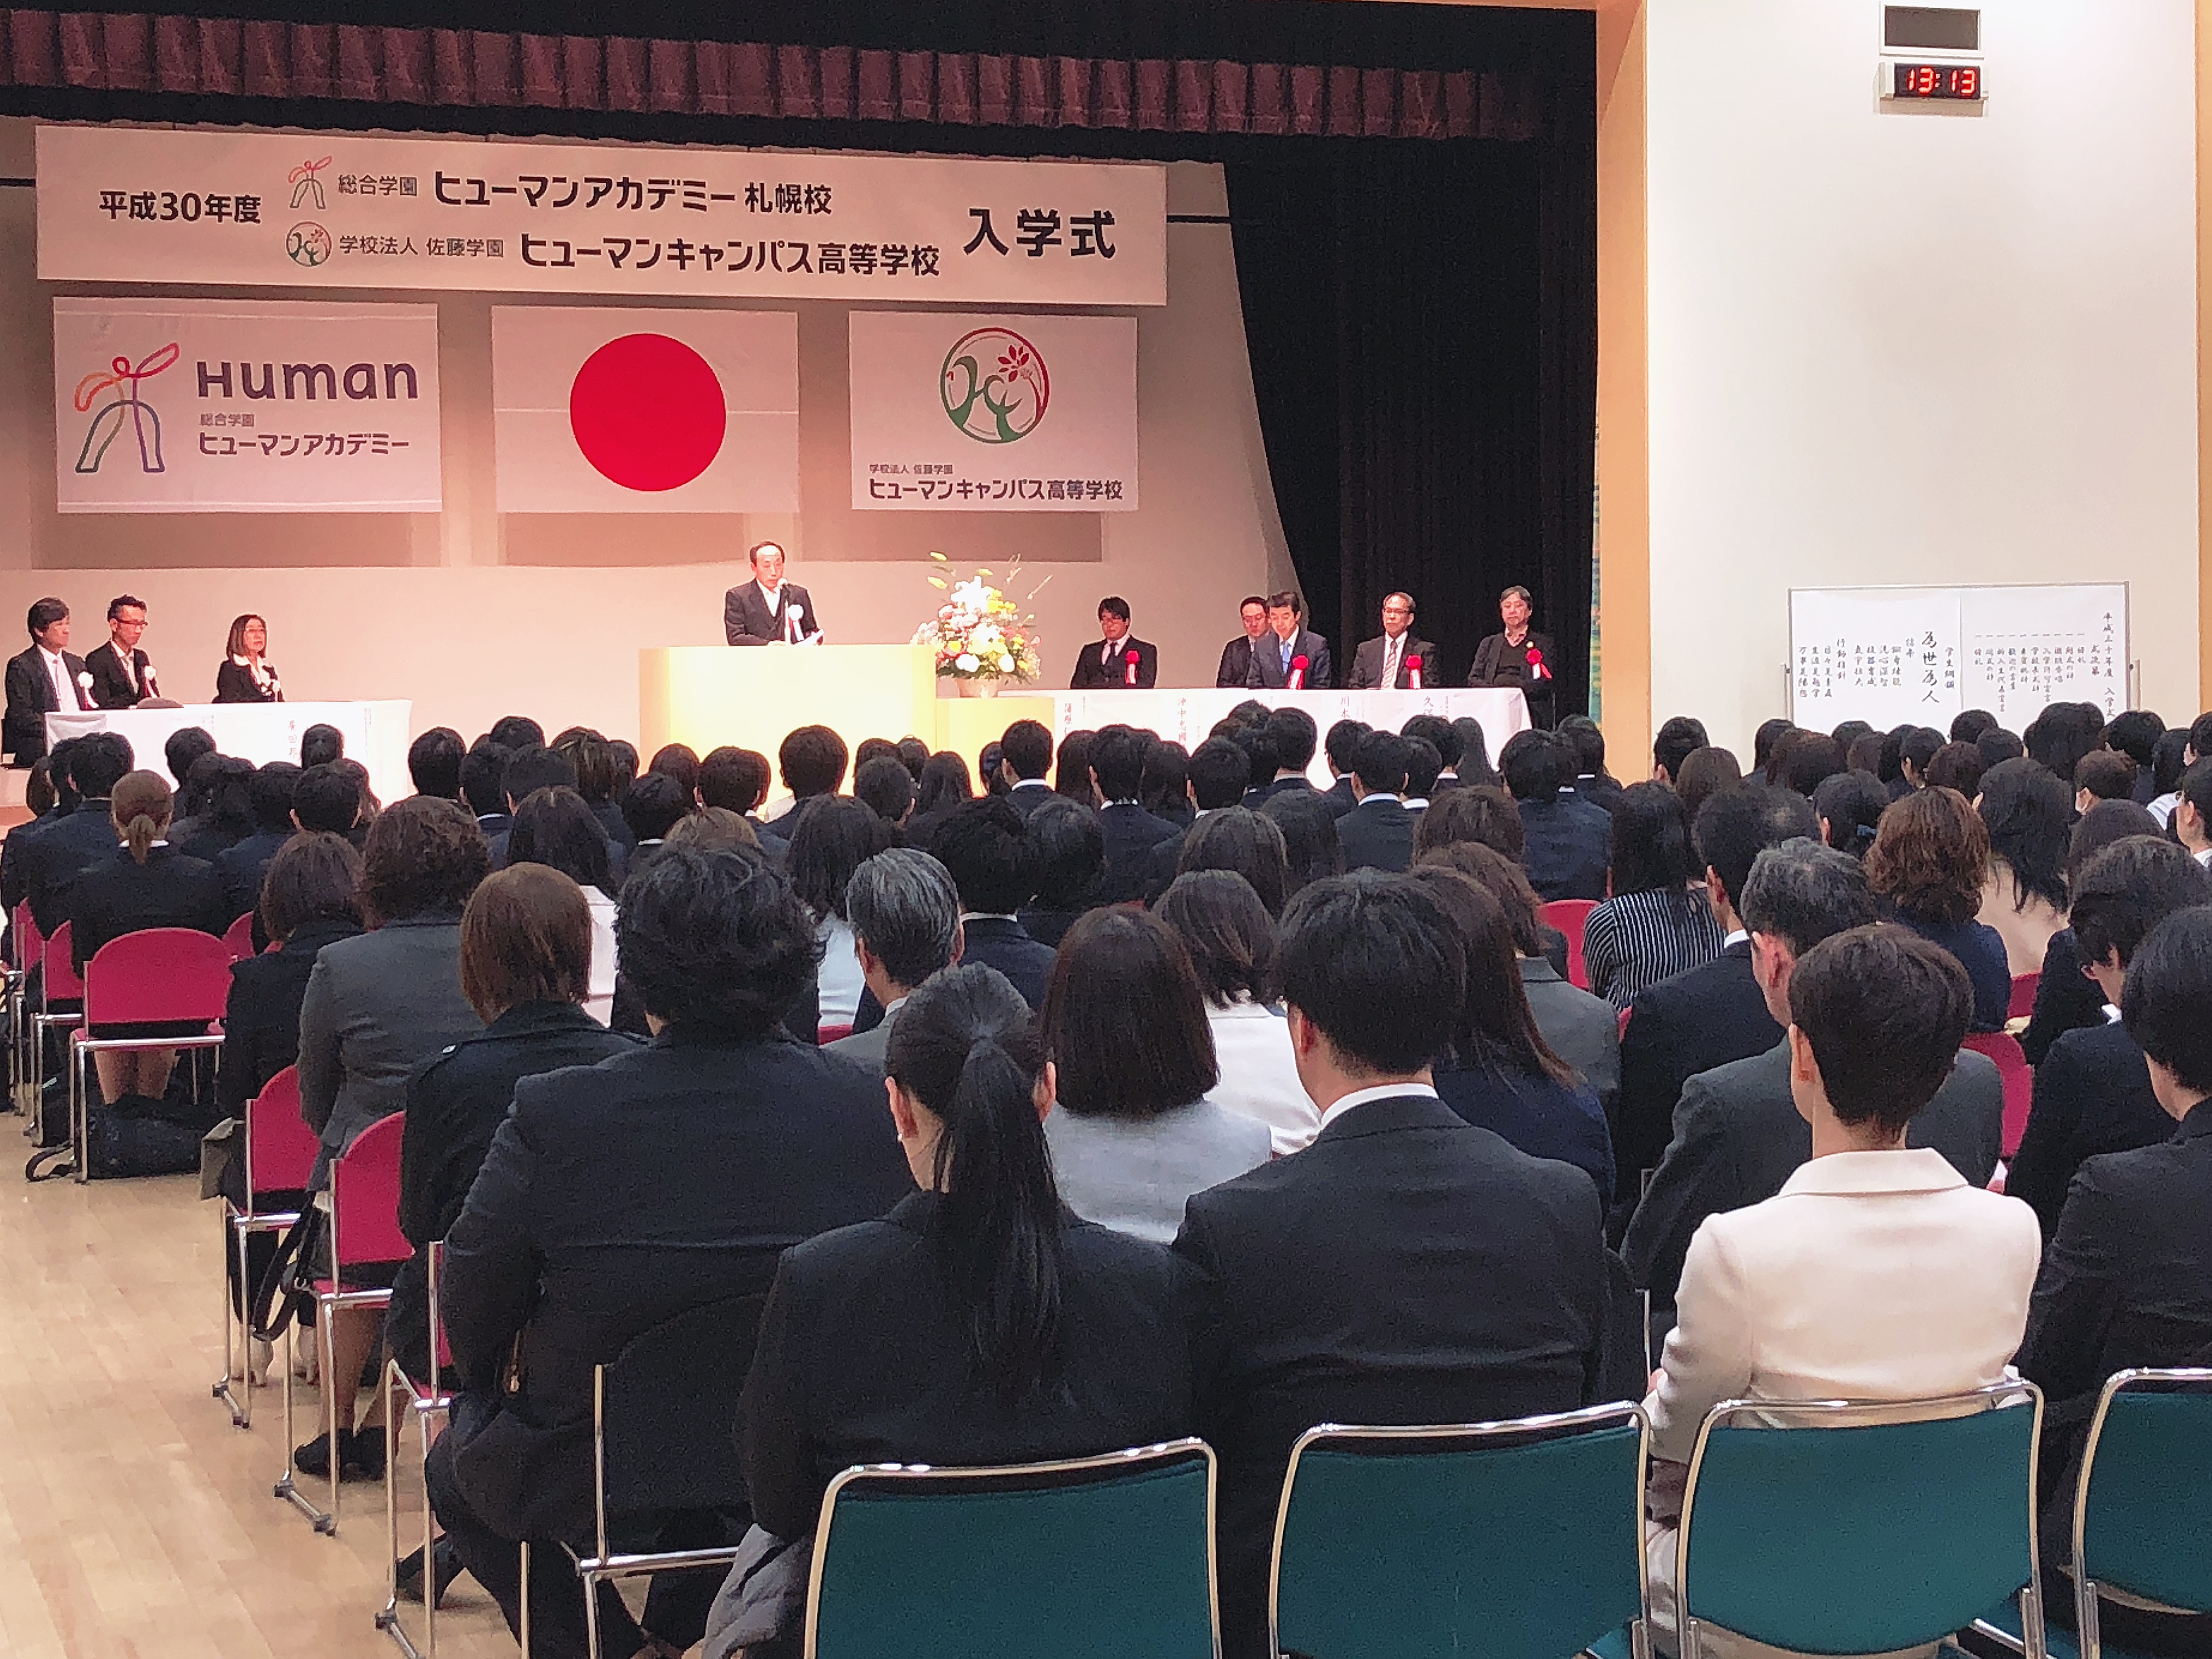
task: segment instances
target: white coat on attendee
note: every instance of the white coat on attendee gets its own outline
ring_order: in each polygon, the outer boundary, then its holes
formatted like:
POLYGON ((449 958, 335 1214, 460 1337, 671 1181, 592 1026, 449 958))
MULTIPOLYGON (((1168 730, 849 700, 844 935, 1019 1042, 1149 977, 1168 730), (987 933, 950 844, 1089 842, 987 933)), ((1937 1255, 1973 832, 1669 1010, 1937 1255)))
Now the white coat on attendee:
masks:
POLYGON ((616 902, 594 885, 586 885, 581 890, 589 910, 592 927, 592 944, 587 995, 583 1005, 586 1012, 603 1024, 611 1024, 617 977, 616 902))
POLYGON ((1209 1002, 1207 1011, 1220 1079, 1206 1098, 1227 1109, 1268 1125, 1274 1156, 1285 1156, 1303 1149, 1318 1136, 1322 1117, 1297 1076, 1285 1018, 1279 1012, 1243 995, 1224 1007, 1209 1002))
POLYGON ((853 928, 845 919, 833 915, 821 922, 817 931, 823 952, 818 973, 818 1028, 843 1028, 848 1031, 854 1023, 865 984, 853 928))

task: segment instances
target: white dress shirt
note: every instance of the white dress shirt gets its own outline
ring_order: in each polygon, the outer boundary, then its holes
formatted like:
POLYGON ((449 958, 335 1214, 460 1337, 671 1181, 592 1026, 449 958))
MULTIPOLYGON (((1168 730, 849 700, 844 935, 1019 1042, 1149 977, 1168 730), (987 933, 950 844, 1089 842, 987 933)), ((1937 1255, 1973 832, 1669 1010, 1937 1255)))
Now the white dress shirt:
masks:
POLYGON ((1309 1146, 1320 1131, 1322 1117, 1297 1075, 1285 1018, 1273 1008, 1242 998, 1225 1007, 1209 1006, 1207 1012, 1220 1080, 1206 1098, 1268 1126, 1274 1155, 1285 1156, 1309 1146))
POLYGON ((1409 1081, 1384 1085, 1356 1091, 1340 1097, 1321 1114, 1321 1126, 1324 1130, 1334 1121, 1352 1109, 1372 1101, 1413 1096, 1441 1098, 1431 1085, 1409 1081))
POLYGON ((48 651, 42 646, 38 648, 55 691, 57 710, 76 709, 81 708, 78 688, 70 679, 62 654, 48 651))

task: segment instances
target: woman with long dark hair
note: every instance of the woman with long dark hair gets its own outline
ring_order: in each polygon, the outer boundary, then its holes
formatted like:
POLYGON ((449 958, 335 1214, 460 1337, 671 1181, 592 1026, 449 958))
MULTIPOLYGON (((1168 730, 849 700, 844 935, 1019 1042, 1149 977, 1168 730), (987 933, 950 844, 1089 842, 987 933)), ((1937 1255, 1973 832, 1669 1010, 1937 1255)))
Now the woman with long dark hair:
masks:
POLYGON ((1825 843, 1862 861, 1874 842, 1881 816, 1889 804, 1888 792, 1874 773, 1855 769, 1823 780, 1812 797, 1825 843))
POLYGON ((603 1025, 611 1021, 616 978, 616 902, 612 894, 620 885, 612 877, 611 849, 597 814, 577 791, 557 786, 535 790, 516 808, 507 848, 507 866, 534 862, 562 872, 581 890, 591 916, 592 934, 588 993, 582 1001, 586 1011, 603 1025))
POLYGON ((1589 990, 1623 1009, 1647 986, 1713 960, 1722 953, 1723 937, 1698 878, 1703 874, 1692 848, 1689 817, 1675 791, 1664 784, 1646 781, 1629 787, 1620 797, 1612 812, 1612 896, 1598 905, 1586 919, 1584 951, 1589 990))
POLYGON ((227 638, 225 659, 218 667, 215 700, 216 703, 283 702, 283 691, 276 670, 266 659, 268 630, 264 619, 250 612, 234 618, 227 638))
POLYGON ((2024 758, 2003 762, 1982 774, 1975 806, 1989 833, 1991 856, 1977 919, 1996 930, 2005 943, 2009 970, 2014 976, 2041 972, 2051 937, 2065 927, 2068 901, 2066 871, 2072 804, 2064 784, 2039 763, 2024 758))
POLYGON ((846 890, 854 872, 868 858, 897 843, 897 832, 872 809, 856 799, 832 797, 811 802, 800 815, 788 849, 788 872, 794 890, 815 915, 823 953, 818 971, 818 1008, 816 1036, 835 1028, 852 1028, 865 987, 852 928, 846 915, 846 890))

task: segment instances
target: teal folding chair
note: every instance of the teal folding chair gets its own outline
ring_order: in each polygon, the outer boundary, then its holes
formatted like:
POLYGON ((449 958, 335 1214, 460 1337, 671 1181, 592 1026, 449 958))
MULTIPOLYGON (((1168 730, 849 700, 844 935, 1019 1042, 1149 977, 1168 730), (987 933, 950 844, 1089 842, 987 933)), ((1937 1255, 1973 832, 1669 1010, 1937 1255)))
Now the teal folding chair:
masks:
POLYGON ((2007 1600, 2020 1604, 2024 1653, 2045 1659, 2035 1534, 2036 1457, 2043 1398, 2031 1382, 2007 1382, 1953 1395, 1904 1401, 1723 1401, 1706 1415, 1693 1449, 1676 1549, 1674 1589, 1682 1659, 1700 1659, 1700 1629, 1709 1626, 1794 1651, 1839 1655, 1880 1654, 1947 1640, 2007 1600), (1741 1426, 1747 1419, 1789 1426, 1741 1426))
POLYGON ((1214 1456, 1202 1441, 1185 1439, 1095 1457, 988 1469, 866 1465, 844 1471, 829 1486, 817 1530, 807 1595, 805 1659, 915 1659, 923 1655, 964 1659, 1218 1659, 1219 1650, 1213 1558, 1214 1456))
MULTIPOLYGON (((2124 1650, 2104 1643, 2100 1638, 2098 1600, 2100 1589, 2112 1589, 2177 1613, 2212 1613, 2212 1549, 2205 1546, 2203 1495, 2212 1489, 2212 1369, 2136 1369, 2122 1370, 2106 1380, 2093 1417, 2073 1506, 2071 1540, 2076 1629, 2072 1643, 2062 1631, 2050 1633, 2049 1651, 2061 1659, 2128 1659, 2124 1650)), ((2014 1652, 2024 1651, 2021 1630, 2007 1608, 1978 1620, 1975 1630, 2014 1652)))
POLYGON ((1649 1654, 1641 1524, 1649 1425, 1640 1405, 1621 1403, 1560 1414, 1469 1425, 1401 1427, 1320 1426, 1293 1445, 1277 1522, 1270 1582, 1270 1624, 1274 1652, 1339 1659, 1441 1659, 1478 1652, 1488 1659, 1562 1659, 1612 1635, 1638 1659, 1649 1654))

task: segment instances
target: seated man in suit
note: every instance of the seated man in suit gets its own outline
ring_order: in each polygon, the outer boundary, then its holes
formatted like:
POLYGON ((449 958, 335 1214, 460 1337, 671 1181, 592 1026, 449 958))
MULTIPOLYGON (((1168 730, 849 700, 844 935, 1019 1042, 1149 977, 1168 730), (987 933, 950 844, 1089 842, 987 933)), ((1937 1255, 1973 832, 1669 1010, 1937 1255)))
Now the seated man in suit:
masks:
POLYGON ((1146 751, 1154 739, 1148 734, 1124 726, 1107 726, 1098 732, 1090 752, 1091 772, 1101 805, 1097 814, 1104 839, 1105 868, 1098 902, 1107 905, 1141 900, 1149 890, 1153 850, 1178 834, 1175 825, 1146 810, 1139 799, 1146 751))
POLYGON ((1413 599, 1403 592, 1386 595, 1381 608, 1382 634, 1358 644, 1347 687, 1352 690, 1408 690, 1445 684, 1437 670, 1436 648, 1433 643, 1415 637, 1411 631, 1415 612, 1413 599))
POLYGON ((1714 961, 1647 988, 1632 1000, 1621 1047, 1622 1083, 1614 1126, 1620 1204, 1624 1213, 1638 1198, 1642 1171, 1656 1167, 1672 1137, 1674 1111, 1689 1077, 1768 1051, 1784 1035, 1752 970, 1750 939, 1734 908, 1760 851, 1798 837, 1818 839, 1818 821, 1808 801, 1793 792, 1746 785, 1716 794, 1699 810, 1694 836, 1715 914, 1725 933, 1723 954, 1714 961))
POLYGON ((227 914, 233 920, 257 910, 268 866, 295 832, 293 797, 302 770, 289 763, 277 762, 258 768, 247 783, 247 796, 255 821, 254 833, 219 854, 212 862, 223 888, 227 914))
POLYGON ((127 593, 112 599, 106 611, 110 638, 87 655, 84 665, 94 679, 90 696, 101 710, 132 708, 147 697, 159 696, 153 668, 147 653, 138 647, 147 625, 147 609, 143 600, 127 593))
POLYGON ((1054 794, 1050 780, 1054 746, 1050 730, 1039 721, 1024 719, 1012 723, 1002 735, 1000 769, 1009 786, 1004 799, 1025 819, 1054 794))
POLYGON ((1358 799, 1357 807, 1337 818, 1337 828, 1346 872, 1369 867, 1398 873, 1411 868, 1415 822, 1399 797, 1406 781, 1408 761, 1407 741, 1388 731, 1373 731, 1363 735, 1352 756, 1352 774, 1358 799))
POLYGON ((781 813, 759 826, 763 832, 787 844, 797 828, 800 813, 812 799, 835 796, 842 786, 850 754, 842 736, 827 726, 811 725, 799 727, 787 734, 779 746, 777 757, 780 777, 794 799, 781 813))
MULTIPOLYGON (((2059 1480, 2045 1487, 2059 1500, 2045 1519, 2045 1604, 2071 1628, 2071 1596, 2049 1580, 2051 1571, 2069 1572, 2071 1507, 2087 1427, 2105 1379, 2124 1368, 2199 1366, 2212 1349, 2212 1243, 2203 1221, 2212 1205, 2212 909, 2196 906, 2158 925, 2130 959, 2121 1003, 2126 1030, 2145 1055, 2153 1094, 2164 1114, 2180 1127, 2171 1140, 2087 1158, 2075 1174, 2036 1288, 2019 1370, 2047 1394, 2044 1468, 2059 1480)), ((2136 1651, 2201 1654, 2212 1649, 2212 1619, 2162 1614, 2103 1600, 2099 1614, 2103 1639, 2136 1651)))
POLYGON ((1550 635, 1530 629, 1533 605, 1528 589, 1517 585, 1504 589, 1498 602, 1503 630, 1479 642, 1467 683, 1469 687, 1520 690, 1525 696, 1532 724, 1541 729, 1553 724, 1558 661, 1550 635))
POLYGON ((1158 647, 1131 635, 1131 610, 1127 599, 1111 594, 1099 602, 1097 615, 1102 635, 1100 642, 1085 647, 1079 656, 1069 684, 1073 690, 1115 688, 1150 689, 1158 684, 1158 647))
POLYGON ((1532 885, 1543 901, 1607 898, 1611 853, 1612 819, 1608 812, 1561 790, 1574 775, 1571 754, 1557 734, 1529 730, 1510 738, 1499 757, 1500 774, 1519 807, 1525 840, 1524 860, 1532 885))
POLYGON ((112 816, 112 795, 116 784, 133 769, 129 741, 118 733, 100 732, 76 740, 69 755, 69 771, 78 799, 74 811, 46 828, 25 850, 27 857, 21 877, 40 934, 49 939, 69 917, 75 884, 85 870, 112 861, 119 842, 112 816))
POLYGON ((462 759, 460 769, 461 801, 476 817, 480 830, 489 842, 510 830, 513 816, 507 809, 503 788, 505 767, 513 751, 487 738, 478 739, 462 759))
POLYGON ((1359 741, 1372 729, 1365 722, 1348 718, 1334 722, 1322 742, 1326 763, 1333 780, 1331 787, 1322 793, 1334 816, 1340 818, 1358 805, 1359 798, 1352 771, 1359 741))
POLYGON ((1249 789, 1243 803, 1255 810, 1277 794, 1313 788, 1307 774, 1318 743, 1318 729, 1311 715, 1301 708, 1289 707, 1271 710, 1261 729, 1261 743, 1251 751, 1260 764, 1273 763, 1273 776, 1249 789))
POLYGON ((1687 756, 1710 745, 1706 726, 1692 716, 1674 716, 1663 723, 1654 738, 1652 780, 1674 786, 1687 756))
POLYGON ((1031 899, 1037 888, 1036 858, 1024 819, 1001 798, 986 797, 960 802, 946 815, 932 840, 930 852, 950 873, 959 897, 963 960, 990 966, 1006 976, 1033 1008, 1041 1006, 1055 952, 1027 933, 1015 914, 1031 899))
POLYGON ((1271 595, 1267 601, 1269 635, 1253 643, 1248 685, 1252 688, 1322 690, 1333 687, 1333 666, 1326 638, 1303 627, 1303 602, 1295 592, 1287 590, 1271 595))
MULTIPOLYGON (((1675 1292, 1691 1239, 1708 1215, 1743 1208, 1773 1197, 1811 1154, 1810 1131, 1794 1103, 1790 1085, 1790 1048, 1786 1038, 1765 1053, 1688 1079, 1674 1112, 1673 1137, 1631 1221, 1622 1249, 1634 1283, 1652 1293, 1652 1334, 1660 1336, 1673 1324, 1675 1292)), ((1790 977, 1797 961, 1827 938, 1877 921, 1877 906, 1858 860, 1808 840, 1794 840, 1758 854, 1738 912, 1749 937, 1753 972, 1775 1023, 1787 1024, 1790 977)), ((1995 1064, 1979 1054, 1964 1050, 1933 1098, 1909 1125, 1907 1144, 1936 1150, 1974 1187, 1986 1186, 2000 1156, 2003 1091, 1995 1064)))
POLYGON ((1570 785, 1577 797, 1610 813, 1618 806, 1624 787, 1606 770, 1606 743, 1601 727, 1586 714, 1565 716, 1560 722, 1557 731, 1571 750, 1575 771, 1570 785))
POLYGON ((1245 597, 1238 608, 1243 632, 1224 647, 1217 674, 1216 687, 1243 687, 1249 684, 1253 653, 1267 629, 1267 601, 1261 595, 1245 597))
MULTIPOLYGON (((2033 1206, 2048 1238, 2057 1232, 2069 1187, 2084 1160, 2098 1154, 2124 1152, 2172 1139, 2172 1123, 2155 1096, 2143 1052, 2123 1021, 2062 1034, 2036 1068, 2031 1115, 2007 1178, 2007 1191, 2033 1206)), ((2070 882, 2072 927, 2084 969, 2101 988, 2108 1007, 2121 1007, 2131 958, 2152 930, 2174 912, 2212 903, 2212 878, 2181 847, 2143 835, 2116 842, 2083 862, 2070 882)))
POLYGON ((1437 1095, 1430 1069, 1455 1030, 1467 975, 1462 946, 1437 900, 1411 880, 1369 872, 1314 883, 1289 908, 1279 963, 1297 1074, 1322 1116, 1319 1136, 1307 1149, 1189 1198, 1175 1248, 1204 1273, 1212 1304, 1215 1351, 1200 1390, 1200 1432, 1220 1457, 1218 1525, 1223 1650, 1231 1659, 1265 1656, 1269 1548, 1289 1451, 1297 1437, 1316 1423, 1461 1424, 1572 1409, 1636 1389, 1643 1359, 1632 1334, 1616 1341, 1598 1194, 1573 1165, 1526 1157, 1492 1132, 1464 1123, 1437 1095))
POLYGON ((846 890, 847 911, 863 977, 884 1012, 879 1024, 825 1045, 828 1051, 881 1073, 891 1028, 906 998, 933 974, 961 959, 963 945, 958 892, 945 866, 927 853, 902 848, 888 849, 861 862, 846 890))
POLYGON ((1454 723, 1438 715, 1421 714, 1409 717, 1400 728, 1401 735, 1410 739, 1419 738, 1429 743, 1437 751, 1440 763, 1437 775, 1430 793, 1431 799, 1461 785, 1456 769, 1464 752, 1464 741, 1454 723))
POLYGON ((1182 848, 1198 823, 1213 812, 1240 805, 1254 805, 1245 786, 1250 773, 1245 751, 1227 738, 1209 738, 1191 754, 1187 770, 1187 794, 1194 813, 1193 826, 1158 843, 1151 854, 1146 902, 1154 902, 1175 879, 1182 848))
POLYGON ((4 744, 15 768, 25 769, 48 752, 44 714, 67 709, 83 710, 94 707, 83 678, 88 672, 83 659, 68 653, 71 620, 67 605, 57 598, 40 599, 29 607, 26 623, 33 644, 8 661, 5 674, 4 744))
POLYGON ((749 551, 755 580, 728 589, 725 603, 726 636, 731 646, 754 646, 777 643, 819 643, 823 638, 820 621, 806 588, 784 581, 786 553, 778 544, 764 540, 749 551))
MULTIPOLYGON (((1960 1392, 2002 1381, 2022 1335, 2040 1247, 2031 1213, 2015 1201, 1972 1186, 1937 1152, 1907 1147, 1908 1127, 1948 1077, 1972 1014, 1972 988, 1957 959, 1902 927, 1857 927, 1822 942, 1796 963, 1790 988, 1790 1091, 1809 1127, 1812 1155, 1774 1198, 1704 1221, 1690 1245, 1679 1291, 1678 1316, 1648 1400, 1653 1458, 1663 1461, 1652 1497, 1662 1516, 1708 1409, 1723 1400, 1918 1399, 1960 1392)), ((1648 1553, 1656 1617, 1671 1625, 1674 1528, 1663 1523, 1651 1534, 1648 1553)))

